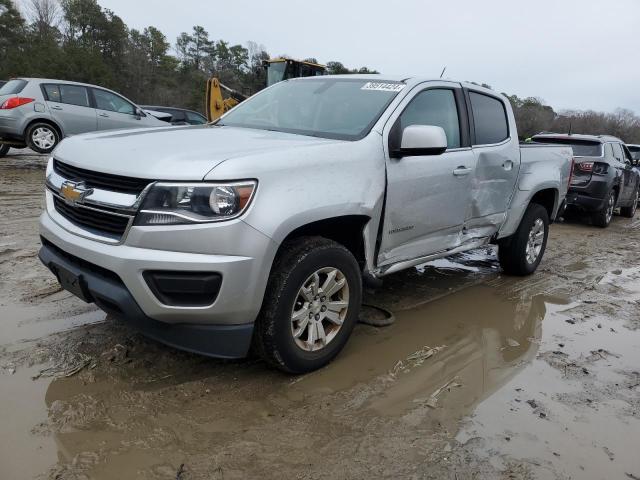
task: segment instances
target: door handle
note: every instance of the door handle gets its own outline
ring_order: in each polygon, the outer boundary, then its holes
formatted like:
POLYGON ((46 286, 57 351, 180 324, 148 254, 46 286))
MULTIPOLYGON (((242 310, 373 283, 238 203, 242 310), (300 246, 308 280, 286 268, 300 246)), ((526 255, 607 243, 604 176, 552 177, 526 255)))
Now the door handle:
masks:
POLYGON ((101 117, 108 118, 109 116, 108 114, 104 113, 100 113, 99 116, 101 117))
POLYGON ((512 170, 513 166, 513 162, 510 160, 506 160, 502 165, 503 169, 507 171, 508 171, 512 170))
POLYGON ((469 174, 472 170, 473 169, 462 166, 460 166, 453 170, 453 175, 456 176, 464 176, 469 174))
POLYGON ((51 106, 50 108, 54 110, 63 110, 63 108, 59 106, 51 106))

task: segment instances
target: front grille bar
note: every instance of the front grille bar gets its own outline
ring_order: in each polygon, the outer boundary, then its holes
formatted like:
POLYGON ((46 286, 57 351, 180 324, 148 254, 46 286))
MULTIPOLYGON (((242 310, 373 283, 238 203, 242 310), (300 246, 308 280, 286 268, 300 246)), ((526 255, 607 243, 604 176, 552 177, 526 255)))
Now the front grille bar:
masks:
POLYGON ((53 162, 53 168, 56 173, 68 180, 85 182, 87 188, 96 188, 111 191, 139 196, 147 186, 155 180, 143 179, 91 171, 66 164, 54 159, 53 162))

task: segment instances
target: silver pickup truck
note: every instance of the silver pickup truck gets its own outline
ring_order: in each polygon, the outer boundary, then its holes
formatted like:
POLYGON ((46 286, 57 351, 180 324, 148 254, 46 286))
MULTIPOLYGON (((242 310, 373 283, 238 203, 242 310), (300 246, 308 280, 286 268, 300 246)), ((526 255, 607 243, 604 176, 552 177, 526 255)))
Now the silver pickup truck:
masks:
POLYGON ((437 80, 375 76, 326 76, 280 82, 239 105, 214 124, 88 134, 64 140, 55 151, 46 171, 46 211, 41 215, 42 260, 65 289, 134 325, 148 336, 178 348, 224 358, 244 357, 252 345, 270 364, 289 372, 306 372, 327 364, 344 347, 358 318, 363 278, 371 281, 430 260, 489 244, 497 244, 501 266, 508 274, 525 275, 533 273, 543 257, 550 225, 563 205, 571 170, 572 152, 567 146, 520 146, 511 107, 505 97, 475 85, 437 80))

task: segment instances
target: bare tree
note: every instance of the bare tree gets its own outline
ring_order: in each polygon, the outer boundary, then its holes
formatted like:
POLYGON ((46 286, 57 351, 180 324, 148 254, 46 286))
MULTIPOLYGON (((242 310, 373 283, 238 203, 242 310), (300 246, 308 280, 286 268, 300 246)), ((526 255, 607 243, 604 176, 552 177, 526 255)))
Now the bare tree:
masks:
POLYGON ((61 10, 60 5, 57 0, 29 0, 26 5, 27 15, 29 20, 41 36, 43 36, 53 28, 57 28, 61 20, 61 10))

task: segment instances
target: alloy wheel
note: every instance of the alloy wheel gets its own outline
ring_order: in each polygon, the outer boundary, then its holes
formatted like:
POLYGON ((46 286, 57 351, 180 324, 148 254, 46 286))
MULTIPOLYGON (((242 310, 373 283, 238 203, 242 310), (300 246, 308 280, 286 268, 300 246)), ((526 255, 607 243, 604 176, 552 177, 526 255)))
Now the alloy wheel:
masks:
POLYGON ((534 264, 538 258, 540 254, 544 240, 545 229, 543 220, 541 218, 537 218, 534 223, 529 233, 526 248, 526 259, 529 264, 534 264))
POLYGON ((308 277, 299 290, 293 306, 291 317, 291 332, 297 346, 303 350, 310 352, 320 350, 328 345, 336 336, 340 330, 346 317, 349 306, 349 287, 346 277, 338 268, 326 267, 318 270, 308 277))

